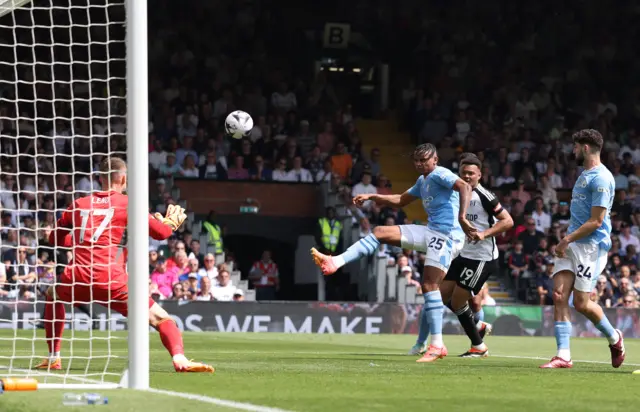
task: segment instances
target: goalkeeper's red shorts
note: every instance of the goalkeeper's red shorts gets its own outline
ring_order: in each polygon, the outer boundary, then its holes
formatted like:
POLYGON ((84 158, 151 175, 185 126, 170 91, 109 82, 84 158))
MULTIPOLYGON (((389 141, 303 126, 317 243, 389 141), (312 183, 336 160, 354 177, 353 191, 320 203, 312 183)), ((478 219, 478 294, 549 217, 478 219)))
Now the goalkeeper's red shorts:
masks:
MULTIPOLYGON (((76 283, 71 283, 68 276, 69 272, 66 269, 60 279, 60 283, 56 285, 55 290, 56 300, 71 304, 84 304, 97 303, 110 309, 116 311, 124 316, 128 316, 128 308, 127 304, 128 298, 128 288, 126 284, 116 282, 110 283, 109 282, 103 283, 96 282, 86 283, 82 283, 76 280, 76 283)), ((156 302, 149 296, 149 308, 156 302)), ((95 278, 99 279, 101 277, 97 276, 95 278)))

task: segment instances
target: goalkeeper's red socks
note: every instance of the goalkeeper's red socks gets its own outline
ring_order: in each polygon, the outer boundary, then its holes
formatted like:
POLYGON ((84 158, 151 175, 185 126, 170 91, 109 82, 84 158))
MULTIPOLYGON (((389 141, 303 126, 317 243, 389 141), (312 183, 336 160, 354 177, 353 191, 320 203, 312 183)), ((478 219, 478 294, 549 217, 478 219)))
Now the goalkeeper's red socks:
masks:
POLYGON ((52 298, 48 297, 45 306, 44 316, 45 326, 45 333, 49 350, 49 354, 50 358, 59 357, 66 313, 63 303, 59 302, 54 302, 52 298))
POLYGON ((165 319, 156 326, 157 331, 159 332, 161 341, 172 357, 179 355, 184 356, 184 346, 181 333, 173 319, 165 319))

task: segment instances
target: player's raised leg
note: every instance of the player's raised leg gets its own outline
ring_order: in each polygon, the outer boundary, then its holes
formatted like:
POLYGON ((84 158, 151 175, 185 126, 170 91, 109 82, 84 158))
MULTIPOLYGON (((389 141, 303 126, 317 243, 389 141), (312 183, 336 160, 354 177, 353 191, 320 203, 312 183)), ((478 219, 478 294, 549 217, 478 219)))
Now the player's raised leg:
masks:
MULTIPOLYGON (((396 208, 402 208, 419 198, 426 199, 434 199, 429 193, 430 184, 426 183, 426 178, 437 166, 437 156, 435 147, 431 144, 424 144, 417 147, 414 152, 414 166, 419 174, 416 184, 402 194, 383 195, 379 194, 365 194, 354 197, 353 202, 356 206, 360 207, 371 201, 380 206, 396 208)), ((331 275, 344 265, 373 254, 381 242, 400 247, 402 239, 401 226, 386 227, 377 226, 372 233, 349 247, 343 254, 334 257, 322 254, 314 248, 310 250, 315 263, 320 267, 324 275, 331 275)), ((444 201, 448 201, 450 196, 446 196, 446 200, 443 196, 444 201)), ((421 245, 423 252, 426 245, 421 245)), ((451 192, 450 186, 447 191, 451 192)))
POLYGON ((376 226, 372 232, 352 245, 342 254, 335 256, 324 255, 314 248, 310 250, 315 263, 319 266, 324 275, 330 275, 334 273, 343 266, 349 263, 374 254, 380 243, 396 246, 400 246, 400 240, 401 236, 399 226, 376 226))

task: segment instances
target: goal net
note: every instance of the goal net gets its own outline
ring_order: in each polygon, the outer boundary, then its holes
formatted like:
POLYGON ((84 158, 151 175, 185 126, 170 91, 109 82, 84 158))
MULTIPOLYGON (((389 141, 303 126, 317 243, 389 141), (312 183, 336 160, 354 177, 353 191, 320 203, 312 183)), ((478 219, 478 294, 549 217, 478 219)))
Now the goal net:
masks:
POLYGON ((2 253, 0 268, 0 377, 35 377, 39 383, 68 388, 94 385, 105 387, 118 383, 127 366, 127 345, 126 324, 121 315, 92 303, 66 306, 65 328, 61 346, 62 369, 34 369, 49 353, 43 327, 45 290, 54 283, 70 257, 71 251, 48 244, 48 235, 61 213, 73 200, 99 188, 96 171, 102 158, 114 155, 126 158, 125 0, 0 0, 0 186, 2 253))

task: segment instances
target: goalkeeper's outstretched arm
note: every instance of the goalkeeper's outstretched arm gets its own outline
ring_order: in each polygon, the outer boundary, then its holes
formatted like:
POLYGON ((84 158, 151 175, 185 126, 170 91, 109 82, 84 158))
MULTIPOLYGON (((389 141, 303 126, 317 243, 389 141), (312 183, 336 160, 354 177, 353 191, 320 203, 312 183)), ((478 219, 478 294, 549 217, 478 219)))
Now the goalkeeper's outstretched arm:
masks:
POLYGON ((155 217, 153 215, 149 215, 149 234, 153 239, 158 240, 163 240, 169 238, 173 232, 172 227, 168 225, 163 223, 155 217))
POLYGON ((168 205, 166 213, 163 217, 159 212, 149 216, 149 220, 150 236, 157 240, 163 240, 169 237, 173 231, 177 231, 187 218, 185 211, 182 207, 175 205, 168 205))

